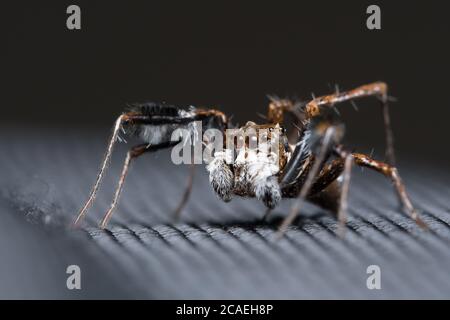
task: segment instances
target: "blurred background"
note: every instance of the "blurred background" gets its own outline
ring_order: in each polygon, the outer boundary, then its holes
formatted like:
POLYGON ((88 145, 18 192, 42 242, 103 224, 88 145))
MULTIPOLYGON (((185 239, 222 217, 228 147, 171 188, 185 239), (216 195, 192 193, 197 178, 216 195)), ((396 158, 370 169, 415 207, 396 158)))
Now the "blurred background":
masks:
MULTIPOLYGON (((390 85, 390 94, 398 99, 391 109, 397 150, 404 161, 427 159, 445 163, 449 158, 447 124, 450 114, 448 88, 448 76, 450 69, 448 36, 450 30, 448 12, 441 1, 344 1, 308 1, 244 3, 240 1, 51 1, 41 0, 9 3, 3 6, 2 26, 2 109, 1 124, 17 129, 37 126, 56 131, 72 127, 88 132, 97 128, 106 132, 127 103, 149 101, 165 102, 181 106, 190 105, 220 108, 240 123, 250 120, 264 121, 256 113, 265 113, 268 101, 266 95, 274 94, 308 100, 313 92, 316 96, 332 92, 336 84, 343 90, 380 79, 390 85), (74 31, 66 29, 66 9, 71 3, 81 6, 82 29, 74 31), (382 30, 366 29, 366 7, 377 3, 381 8, 382 30)), ((347 127, 347 140, 361 151, 383 154, 383 131, 380 111, 376 99, 358 101, 359 113, 349 103, 339 108, 347 127)))

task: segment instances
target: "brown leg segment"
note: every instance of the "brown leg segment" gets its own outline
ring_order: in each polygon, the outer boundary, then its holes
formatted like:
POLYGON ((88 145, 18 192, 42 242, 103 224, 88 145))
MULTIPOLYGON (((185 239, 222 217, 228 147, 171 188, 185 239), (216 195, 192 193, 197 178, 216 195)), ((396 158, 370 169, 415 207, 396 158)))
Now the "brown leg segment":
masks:
POLYGON ((301 103, 293 101, 289 99, 282 99, 273 96, 269 96, 270 101, 268 109, 267 119, 270 123, 274 123, 283 124, 285 119, 284 118, 285 113, 287 112, 293 115, 296 120, 293 125, 297 130, 292 130, 288 135, 288 141, 295 141, 298 135, 298 129, 301 131, 305 126, 306 122, 306 118, 304 112, 302 112, 301 103))
POLYGON ((311 118, 315 117, 320 114, 320 106, 332 107, 335 104, 364 97, 373 96, 377 96, 380 100, 382 104, 383 118, 385 127, 386 145, 386 156, 390 164, 394 166, 395 160, 393 141, 393 135, 391 127, 388 105, 387 84, 383 82, 375 82, 370 84, 364 85, 348 91, 342 92, 338 92, 334 94, 322 96, 311 100, 306 106, 306 112, 308 117, 311 118))
POLYGON ((393 183, 398 196, 403 206, 405 212, 420 226, 426 229, 427 227, 426 223, 421 219, 416 211, 413 206, 407 193, 404 185, 400 177, 396 168, 383 162, 377 161, 363 154, 353 153, 352 156, 354 161, 357 165, 370 168, 376 171, 381 173, 392 180, 393 183))
POLYGON ((269 97, 271 101, 269 105, 268 110, 267 118, 269 122, 274 123, 283 123, 284 117, 284 113, 286 112, 290 112, 296 115, 295 111, 296 107, 296 103, 288 99, 281 99, 274 97, 269 97))
MULTIPOLYGON (((398 196, 403 206, 406 213, 421 227, 427 229, 427 225, 418 215, 411 202, 396 168, 385 163, 374 160, 367 156, 362 154, 344 152, 341 146, 335 149, 337 154, 340 158, 334 160, 323 168, 314 183, 308 181, 310 176, 311 172, 315 172, 315 168, 312 168, 300 191, 299 200, 305 198, 305 194, 314 199, 314 197, 325 191, 342 173, 343 179, 340 192, 340 197, 338 211, 337 215, 339 223, 339 235, 343 235, 346 218, 346 214, 348 207, 348 196, 352 163, 358 164, 357 165, 370 168, 390 178, 393 182, 398 196)), ((280 228, 280 235, 282 235, 298 213, 301 207, 298 200, 294 205, 289 216, 283 222, 280 228)), ((316 202, 320 205, 319 197, 316 202)))
POLYGON ((338 217, 341 227, 345 221, 345 215, 347 211, 348 203, 347 199, 350 180, 350 175, 352 163, 353 162, 357 165, 370 168, 381 173, 392 180, 399 199, 406 213, 420 226, 424 228, 428 228, 426 224, 419 216, 413 206, 396 168, 383 162, 377 161, 364 154, 352 153, 352 154, 342 151, 342 147, 337 147, 337 154, 341 158, 336 159, 325 167, 321 172, 311 189, 311 196, 323 190, 338 177, 342 173, 343 177, 341 193, 338 212, 338 217))

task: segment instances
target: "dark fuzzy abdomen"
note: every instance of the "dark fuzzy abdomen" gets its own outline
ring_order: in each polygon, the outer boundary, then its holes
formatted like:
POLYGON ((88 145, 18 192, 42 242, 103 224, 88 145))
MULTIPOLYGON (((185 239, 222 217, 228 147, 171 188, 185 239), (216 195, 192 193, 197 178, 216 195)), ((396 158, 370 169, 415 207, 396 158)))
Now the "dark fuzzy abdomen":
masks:
POLYGON ((139 123, 132 122, 126 125, 126 130, 129 134, 138 136, 146 142, 150 144, 155 144, 164 143, 170 141, 173 131, 178 128, 183 129, 188 129, 188 125, 193 114, 186 109, 167 104, 151 102, 133 104, 128 108, 127 112, 135 112, 145 117, 145 119, 139 123))
POLYGON ((162 117, 160 116, 167 117, 176 117, 180 116, 180 111, 187 111, 182 108, 176 107, 172 105, 160 103, 150 102, 144 103, 137 103, 130 106, 128 110, 132 112, 137 112, 143 115, 151 117, 157 117, 155 116, 162 117))

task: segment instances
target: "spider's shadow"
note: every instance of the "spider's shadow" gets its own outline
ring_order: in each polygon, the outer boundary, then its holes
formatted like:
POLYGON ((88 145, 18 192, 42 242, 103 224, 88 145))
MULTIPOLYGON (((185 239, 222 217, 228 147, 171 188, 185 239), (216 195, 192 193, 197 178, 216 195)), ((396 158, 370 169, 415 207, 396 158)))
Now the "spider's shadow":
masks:
MULTIPOLYGON (((285 216, 274 213, 265 219, 263 218, 258 218, 251 220, 244 221, 240 220, 230 220, 223 222, 216 222, 204 221, 201 225, 206 225, 210 227, 215 228, 227 230, 233 228, 238 228, 243 229, 249 231, 260 228, 266 229, 277 230, 283 221, 285 216)), ((320 210, 306 216, 301 215, 297 216, 291 225, 301 228, 307 223, 319 223, 325 216, 329 216, 328 212, 320 210)), ((190 223, 189 225, 196 227, 200 225, 199 223, 190 223)))

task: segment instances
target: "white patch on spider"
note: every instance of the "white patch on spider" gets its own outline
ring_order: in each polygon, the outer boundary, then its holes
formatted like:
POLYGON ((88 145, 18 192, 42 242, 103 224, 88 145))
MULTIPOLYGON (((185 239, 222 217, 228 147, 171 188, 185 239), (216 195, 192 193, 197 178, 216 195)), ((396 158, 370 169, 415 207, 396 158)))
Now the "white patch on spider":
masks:
POLYGON ((247 165, 247 179, 249 182, 252 193, 254 193, 257 199, 262 200, 265 204, 267 206, 271 208, 275 207, 281 199, 281 190, 277 180, 277 175, 279 172, 279 161, 278 156, 274 153, 259 152, 251 151, 249 154, 247 165))
POLYGON ((191 121, 187 126, 187 128, 190 134, 192 144, 199 142, 201 142, 200 140, 199 133, 198 122, 196 121, 191 121))
POLYGON ((225 149, 227 150, 215 152, 213 160, 205 167, 209 173, 209 180, 212 187, 216 193, 222 200, 227 202, 231 200, 234 183, 234 176, 232 171, 226 162, 232 163, 232 154, 231 150, 225 149))
POLYGON ((271 209, 275 207, 280 202, 282 197, 281 193, 281 189, 276 176, 271 176, 263 180, 259 180, 254 183, 254 190, 256 198, 263 201, 266 206, 271 209))
POLYGON ((267 207, 272 208, 276 206, 281 199, 281 190, 278 182, 277 175, 279 172, 279 159, 276 153, 273 152, 269 153, 260 150, 269 150, 268 146, 260 146, 259 150, 245 148, 241 148, 238 152, 234 165, 235 177, 235 190, 241 194, 253 195, 258 199, 263 201, 267 207))
POLYGON ((172 132, 178 127, 172 124, 165 125, 143 125, 140 132, 141 138, 150 145, 154 145, 162 143, 166 141, 170 140, 172 132))
MULTIPOLYGON (((160 144, 171 140, 172 133, 177 129, 184 129, 189 131, 191 137, 194 137, 194 141, 197 141, 198 137, 197 124, 194 120, 185 125, 174 124, 154 125, 142 125, 140 133, 141 138, 150 145, 160 144)), ((189 118, 193 116, 193 110, 185 111, 187 110, 179 110, 178 113, 180 118, 189 118)), ((185 142, 190 140, 186 139, 185 142)))

